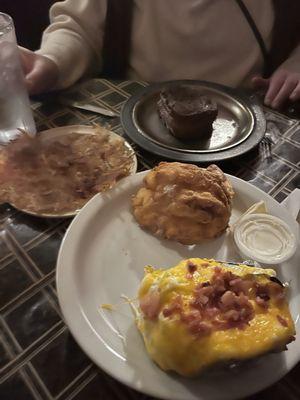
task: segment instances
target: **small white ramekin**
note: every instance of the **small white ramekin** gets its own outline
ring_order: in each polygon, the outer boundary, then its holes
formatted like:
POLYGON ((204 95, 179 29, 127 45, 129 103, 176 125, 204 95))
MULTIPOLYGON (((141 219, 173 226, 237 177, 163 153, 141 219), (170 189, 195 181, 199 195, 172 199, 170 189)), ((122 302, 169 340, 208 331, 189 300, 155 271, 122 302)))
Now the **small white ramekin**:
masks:
POLYGON ((245 259, 251 259, 263 264, 272 265, 283 263, 293 256, 297 248, 297 240, 287 224, 279 218, 269 214, 248 214, 241 218, 236 225, 234 229, 234 240, 241 256, 245 259), (275 239, 278 243, 282 238, 282 244, 284 251, 280 255, 280 245, 276 250, 275 246, 266 247, 265 255, 262 252, 264 238, 266 243, 272 241, 275 245, 275 239), (258 243, 259 239, 262 242, 258 243))

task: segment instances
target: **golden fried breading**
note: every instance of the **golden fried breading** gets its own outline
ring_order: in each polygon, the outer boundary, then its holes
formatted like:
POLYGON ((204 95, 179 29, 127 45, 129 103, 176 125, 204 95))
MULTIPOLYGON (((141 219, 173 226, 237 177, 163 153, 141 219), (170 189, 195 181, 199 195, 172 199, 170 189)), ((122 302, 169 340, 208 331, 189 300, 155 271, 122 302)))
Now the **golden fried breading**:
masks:
POLYGON ((231 184, 220 169, 215 165, 211 165, 207 168, 200 168, 194 165, 179 163, 172 163, 162 162, 147 174, 144 180, 144 185, 133 198, 132 202, 134 215, 140 225, 156 235, 185 244, 195 244, 217 237, 226 230, 231 213, 231 201, 234 194, 231 184))

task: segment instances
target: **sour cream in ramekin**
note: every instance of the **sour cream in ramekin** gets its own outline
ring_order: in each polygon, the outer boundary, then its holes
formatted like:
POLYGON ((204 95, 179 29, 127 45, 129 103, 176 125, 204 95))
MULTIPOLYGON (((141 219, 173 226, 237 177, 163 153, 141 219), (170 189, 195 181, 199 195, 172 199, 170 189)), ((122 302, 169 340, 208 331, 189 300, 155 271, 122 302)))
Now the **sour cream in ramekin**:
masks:
POLYGON ((278 264, 286 261, 294 255, 297 247, 297 241, 295 236, 291 231, 288 225, 280 219, 272 215, 266 214, 249 214, 240 219, 234 229, 234 240, 241 254, 245 258, 251 259, 266 264, 278 264))

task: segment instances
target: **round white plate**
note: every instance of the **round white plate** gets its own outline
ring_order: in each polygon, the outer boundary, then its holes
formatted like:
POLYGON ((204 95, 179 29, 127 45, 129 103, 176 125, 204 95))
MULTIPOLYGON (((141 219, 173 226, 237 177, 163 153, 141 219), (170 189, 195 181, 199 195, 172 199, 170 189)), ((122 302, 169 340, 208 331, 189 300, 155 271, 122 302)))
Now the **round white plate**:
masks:
MULTIPOLYGON (((300 307, 300 271, 298 263, 300 252, 299 248, 291 260, 275 268, 281 280, 290 282, 291 287, 290 300, 290 308, 298 333, 297 340, 288 345, 288 351, 278 354, 271 354, 246 363, 242 366, 231 369, 208 372, 195 379, 186 379, 162 371, 149 359, 142 340, 135 326, 134 319, 129 306, 121 298, 122 293, 131 298, 136 297, 138 287, 143 276, 143 268, 147 263, 157 267, 169 267, 175 265, 181 259, 192 257, 207 257, 228 261, 240 261, 232 242, 232 238, 227 234, 204 245, 186 246, 157 238, 142 230, 133 218, 131 211, 131 197, 141 185, 145 172, 123 179, 112 191, 94 197, 80 212, 72 223, 66 235, 59 253, 57 269, 57 286, 59 300, 64 317, 74 337, 85 352, 97 365, 118 380, 142 392, 165 399, 180 400, 200 400, 235 399, 249 395, 270 385, 287 373, 300 359, 299 317, 300 307), (116 311, 108 311, 101 308, 102 303, 117 304, 116 311)), ((296 236, 298 236, 298 227, 289 214, 272 198, 257 188, 235 177, 229 176, 236 193, 233 206, 232 222, 254 203, 262 200, 266 202, 269 212, 287 222, 296 236)))

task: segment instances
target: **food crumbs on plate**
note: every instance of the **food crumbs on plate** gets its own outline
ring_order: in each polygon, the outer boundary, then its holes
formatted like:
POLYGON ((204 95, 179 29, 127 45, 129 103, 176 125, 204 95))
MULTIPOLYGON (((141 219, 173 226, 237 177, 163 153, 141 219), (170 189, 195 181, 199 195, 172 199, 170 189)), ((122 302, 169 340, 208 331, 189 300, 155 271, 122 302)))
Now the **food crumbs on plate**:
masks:
POLYGON ((127 296, 123 294, 122 293, 121 297, 130 307, 133 314, 135 318, 138 318, 140 314, 138 309, 133 302, 138 300, 137 298, 131 299, 127 296))
MULTIPOLYGON (((137 300, 137 298, 130 299, 129 297, 123 294, 121 296, 122 300, 126 300, 124 301, 129 305, 135 317, 139 314, 137 309, 135 305, 133 304, 135 300, 136 302, 137 300)), ((117 311, 118 305, 119 307, 120 303, 114 304, 106 303, 104 303, 100 305, 100 309, 101 308, 108 311, 117 311)))
POLYGON ((101 304, 100 308, 101 306, 101 308, 109 311, 113 311, 115 310, 115 306, 111 304, 109 304, 103 303, 105 304, 101 304))

